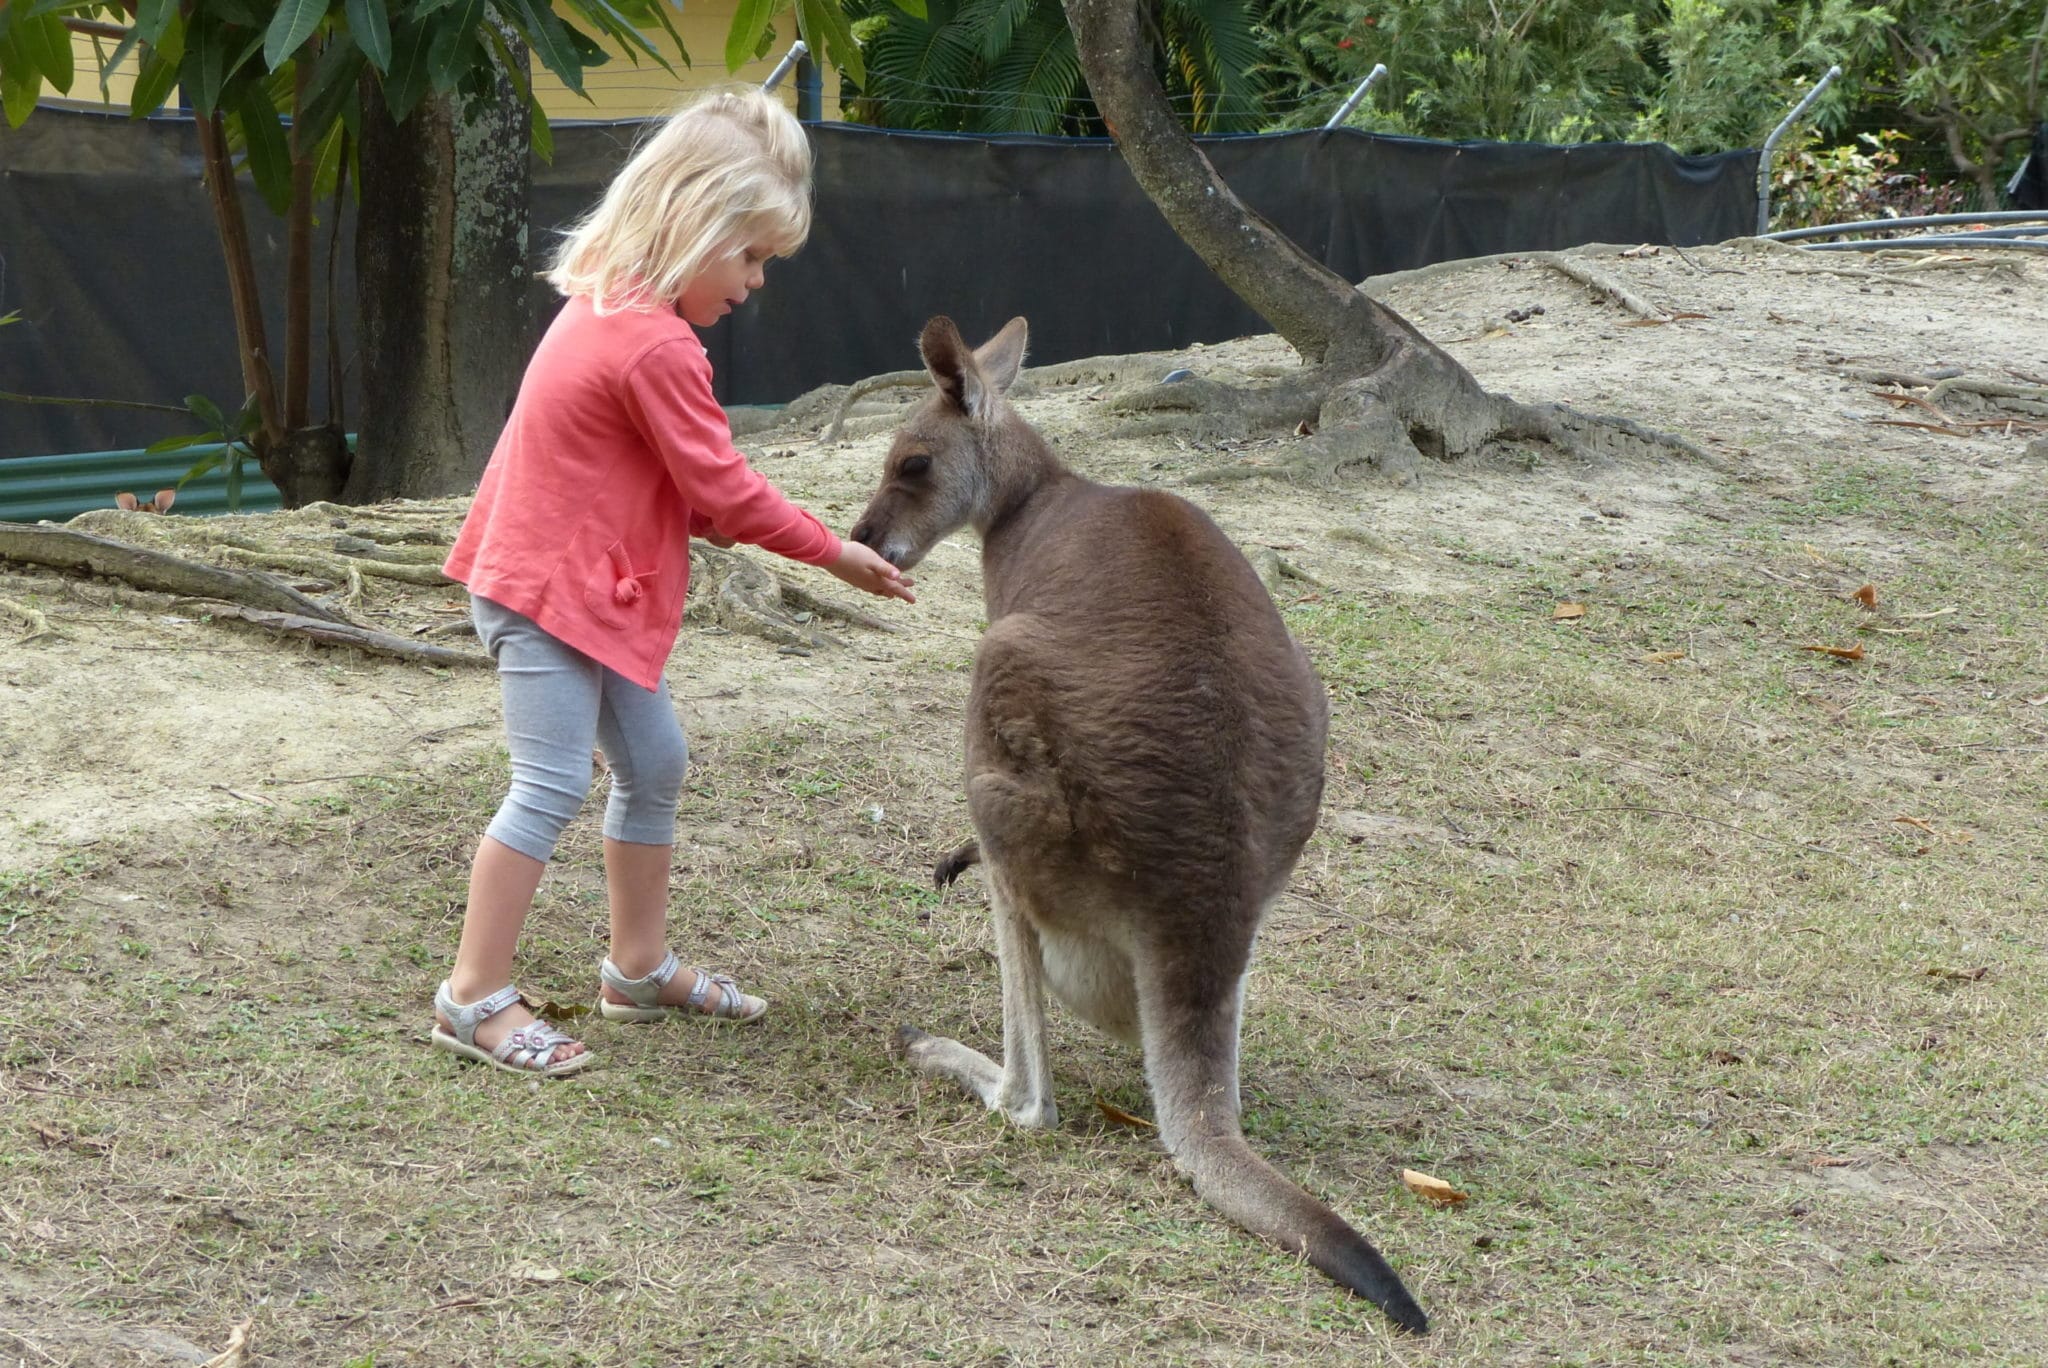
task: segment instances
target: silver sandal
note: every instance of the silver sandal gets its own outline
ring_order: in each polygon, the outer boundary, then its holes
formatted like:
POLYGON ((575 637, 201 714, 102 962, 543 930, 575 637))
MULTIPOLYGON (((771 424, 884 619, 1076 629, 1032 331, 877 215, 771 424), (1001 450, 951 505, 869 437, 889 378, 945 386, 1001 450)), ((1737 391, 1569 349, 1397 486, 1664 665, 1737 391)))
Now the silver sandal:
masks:
POLYGON ((680 960, 670 951, 659 966, 645 977, 628 980, 608 956, 600 965, 600 982, 630 998, 631 1005, 612 1002, 601 994, 597 1008, 604 1019, 621 1022, 648 1023, 683 1017, 699 1018, 718 1024, 746 1024, 760 1019, 769 1007, 766 1000, 740 991, 733 977, 693 967, 697 982, 684 1004, 674 1005, 660 1003, 660 992, 681 968, 680 960), (705 1005, 713 986, 720 991, 715 1005, 705 1005))
POLYGON ((538 1020, 512 1030, 493 1050, 478 1045, 474 1038, 479 1024, 523 1000, 517 988, 509 985, 472 1004, 455 1002, 446 980, 436 989, 435 1008, 453 1027, 452 1033, 437 1022, 430 1041, 435 1047, 505 1071, 536 1077, 558 1077, 578 1071, 595 1061, 590 1051, 551 1063, 554 1052, 562 1045, 578 1043, 572 1037, 538 1020))

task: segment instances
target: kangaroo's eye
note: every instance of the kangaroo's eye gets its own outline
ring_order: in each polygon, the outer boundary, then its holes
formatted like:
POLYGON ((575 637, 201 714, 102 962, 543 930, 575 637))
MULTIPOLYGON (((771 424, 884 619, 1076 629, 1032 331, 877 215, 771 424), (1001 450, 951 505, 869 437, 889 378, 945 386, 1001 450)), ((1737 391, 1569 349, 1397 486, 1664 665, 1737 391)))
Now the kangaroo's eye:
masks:
POLYGON ((922 476, 928 472, 931 462, 929 456, 917 455, 906 458, 899 467, 898 473, 900 477, 913 478, 922 476))

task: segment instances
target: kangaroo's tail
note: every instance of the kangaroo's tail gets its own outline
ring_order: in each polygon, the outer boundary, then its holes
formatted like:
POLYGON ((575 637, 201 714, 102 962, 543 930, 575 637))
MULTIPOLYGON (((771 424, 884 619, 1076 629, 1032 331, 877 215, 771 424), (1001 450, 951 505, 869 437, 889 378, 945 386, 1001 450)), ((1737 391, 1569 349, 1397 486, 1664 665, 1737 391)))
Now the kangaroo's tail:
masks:
POLYGON ((1175 1162, 1190 1176, 1199 1195, 1241 1227, 1293 1253, 1301 1254, 1330 1279, 1380 1307, 1397 1326, 1419 1335, 1428 1333, 1428 1318, 1378 1250, 1331 1209, 1308 1194, 1252 1151, 1240 1135, 1207 1135, 1184 1142, 1175 1162))

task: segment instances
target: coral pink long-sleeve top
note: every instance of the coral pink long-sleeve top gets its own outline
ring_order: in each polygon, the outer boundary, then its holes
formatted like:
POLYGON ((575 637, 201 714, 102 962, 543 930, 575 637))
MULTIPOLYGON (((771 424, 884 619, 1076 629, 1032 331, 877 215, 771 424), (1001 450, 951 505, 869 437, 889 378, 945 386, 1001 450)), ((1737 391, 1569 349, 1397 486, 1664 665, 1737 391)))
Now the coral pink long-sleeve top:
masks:
POLYGON ((564 305, 530 361, 513 409, 443 570, 473 592, 533 619, 550 634, 645 688, 656 688, 680 627, 689 571, 688 538, 709 530, 805 563, 827 565, 840 555, 841 541, 815 518, 794 506, 733 448, 728 421, 713 395, 709 359, 689 324, 669 310, 596 313, 587 297, 575 296, 564 305))

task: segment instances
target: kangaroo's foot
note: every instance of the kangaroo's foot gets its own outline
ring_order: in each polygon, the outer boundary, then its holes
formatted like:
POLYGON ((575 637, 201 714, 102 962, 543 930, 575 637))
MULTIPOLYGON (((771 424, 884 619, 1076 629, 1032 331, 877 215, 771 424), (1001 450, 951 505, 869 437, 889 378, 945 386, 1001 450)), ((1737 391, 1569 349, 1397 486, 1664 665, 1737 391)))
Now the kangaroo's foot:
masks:
POLYGON ((1056 1129, 1060 1115, 1046 1088, 1034 1089, 1021 1070, 1009 1073, 986 1056, 954 1040, 934 1036, 908 1025, 899 1028, 895 1040, 905 1059, 920 1073, 953 1082, 1016 1125, 1030 1129, 1056 1129))

